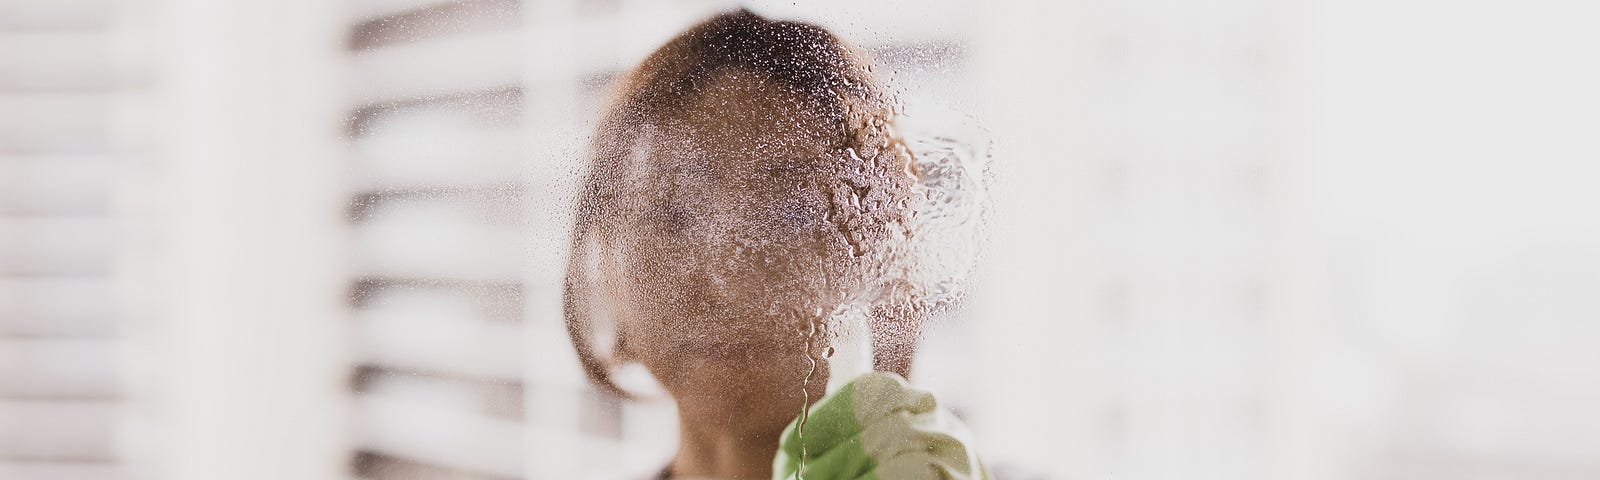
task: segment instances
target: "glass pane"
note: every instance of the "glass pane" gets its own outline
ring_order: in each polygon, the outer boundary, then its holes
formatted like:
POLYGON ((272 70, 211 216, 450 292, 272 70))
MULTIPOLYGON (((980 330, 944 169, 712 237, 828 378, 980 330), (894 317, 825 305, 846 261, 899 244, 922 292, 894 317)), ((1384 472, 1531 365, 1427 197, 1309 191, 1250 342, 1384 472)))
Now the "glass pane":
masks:
POLYGON ((0 479, 382 479, 909 478, 1084 479, 1599 478, 1599 256, 1594 162, 1600 102, 1594 7, 1580 2, 1279 1, 665 0, 0 0, 0 479))

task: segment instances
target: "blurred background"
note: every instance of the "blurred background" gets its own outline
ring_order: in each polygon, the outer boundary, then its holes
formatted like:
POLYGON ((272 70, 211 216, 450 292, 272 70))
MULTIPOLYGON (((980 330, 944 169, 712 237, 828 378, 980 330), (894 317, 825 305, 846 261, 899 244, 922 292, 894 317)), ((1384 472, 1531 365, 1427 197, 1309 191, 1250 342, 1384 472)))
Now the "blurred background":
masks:
POLYGON ((1584 1, 1254 0, 744 2, 701 0, 0 0, 0 480, 429 479, 645 478, 666 463, 676 434, 669 404, 609 399, 586 386, 560 321, 558 286, 580 149, 610 82, 670 36, 711 13, 732 8, 820 23, 870 51, 915 116, 947 111, 988 131, 995 177, 991 239, 967 307, 940 319, 924 341, 913 380, 933 390, 975 428, 980 450, 1002 479, 1600 479, 1600 81, 1600 7, 1584 1))

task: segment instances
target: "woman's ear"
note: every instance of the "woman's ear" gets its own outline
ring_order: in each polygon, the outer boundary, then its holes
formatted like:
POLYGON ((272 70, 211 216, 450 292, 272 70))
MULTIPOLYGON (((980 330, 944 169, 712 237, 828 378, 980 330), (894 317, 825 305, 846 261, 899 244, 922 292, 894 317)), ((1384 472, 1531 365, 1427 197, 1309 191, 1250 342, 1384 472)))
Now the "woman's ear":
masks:
MULTIPOLYGON (((601 390, 625 399, 630 396, 615 384, 610 377, 610 371, 615 362, 614 358, 604 358, 596 351, 594 341, 595 331, 595 297, 599 288, 593 263, 595 246, 591 237, 592 229, 580 224, 575 230, 563 291, 563 306, 566 328, 581 365, 589 379, 601 390)), ((617 352, 621 352, 620 336, 617 352)))

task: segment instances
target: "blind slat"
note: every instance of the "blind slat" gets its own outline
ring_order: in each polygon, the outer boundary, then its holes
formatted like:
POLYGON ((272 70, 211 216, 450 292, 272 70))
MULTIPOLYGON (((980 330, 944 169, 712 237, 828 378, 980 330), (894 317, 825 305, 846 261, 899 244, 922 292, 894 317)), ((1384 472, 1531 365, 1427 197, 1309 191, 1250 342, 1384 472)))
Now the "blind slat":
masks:
POLYGON ((121 469, 115 463, 71 461, 65 462, 0 460, 0 478, 24 480, 112 480, 124 477, 121 469))
POLYGON ((526 134, 513 128, 488 129, 436 130, 424 135, 393 134, 368 136, 355 142, 357 156, 355 163, 361 173, 360 186, 366 189, 425 186, 449 186, 490 185, 521 177, 526 169, 526 134))
POLYGON ((48 152, 57 153, 100 153, 110 149, 113 141, 111 125, 117 96, 109 94, 59 93, 37 94, 0 93, 0 120, 0 154, 48 152))
POLYGON ((359 448, 394 456, 474 472, 518 478, 522 478, 523 430, 520 423, 455 410, 434 408, 388 397, 370 395, 359 397, 356 402, 357 421, 356 442, 359 448), (472 441, 441 441, 441 439, 468 439, 472 441))
POLYGON ((349 18, 353 24, 379 17, 398 14, 414 10, 422 9, 445 4, 458 3, 462 0, 351 0, 347 2, 349 18))
POLYGON ((113 2, 109 0, 0 0, 0 30, 77 30, 103 28, 110 24, 113 2))
POLYGON ((108 217, 73 217, 51 216, 9 217, 0 216, 0 275, 103 275, 109 267, 113 245, 116 238, 108 217))
POLYGON ((517 31, 486 31, 384 47, 355 55, 352 60, 355 81, 361 86, 355 99, 359 103, 370 103, 426 97, 497 88, 519 83, 522 65, 519 61, 522 37, 517 31))
POLYGON ((522 386, 520 382, 502 379, 496 380, 471 379, 417 371, 373 366, 365 366, 358 369, 355 390, 360 394, 402 398, 443 408, 480 413, 506 419, 520 419, 523 415, 522 386))
POLYGON ((113 58, 109 35, 103 31, 83 31, 7 32, 0 32, 0 91, 61 90, 105 90, 115 87, 119 78, 113 58))
POLYGON ((357 267, 365 274, 387 276, 490 281, 515 281, 522 276, 525 266, 515 259, 521 258, 526 236, 520 228, 487 226, 462 222, 414 223, 408 224, 390 221, 367 224, 356 229, 356 239, 363 247, 357 254, 357 267))
POLYGON ((0 400, 0 459, 13 460, 105 461, 115 459, 112 442, 115 411, 113 404, 102 402, 73 402, 0 400))
POLYGON ((0 339, 0 396, 7 397, 52 399, 57 398, 107 398, 116 395, 114 358, 116 353, 116 341, 102 339, 0 339))
POLYGON ((357 358, 365 363, 468 377, 520 381, 524 348, 520 324, 476 320, 471 318, 452 318, 434 314, 417 315, 391 311, 367 311, 357 313, 357 358))
POLYGON ((113 318, 112 287, 108 279, 95 277, 67 278, 36 277, 32 278, 0 277, 0 333, 31 335, 63 334, 68 335, 84 332, 109 330, 109 320, 113 318))
POLYGON ((109 193, 116 162, 115 157, 97 156, 66 156, 62 155, 8 156, 0 155, 0 215, 11 214, 86 214, 103 213, 108 209, 109 193))

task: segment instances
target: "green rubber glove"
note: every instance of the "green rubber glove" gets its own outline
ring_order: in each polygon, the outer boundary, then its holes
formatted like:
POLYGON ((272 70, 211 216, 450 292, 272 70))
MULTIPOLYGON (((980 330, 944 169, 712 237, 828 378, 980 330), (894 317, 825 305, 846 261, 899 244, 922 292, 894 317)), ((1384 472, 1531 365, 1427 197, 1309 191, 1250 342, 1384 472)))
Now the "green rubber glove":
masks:
POLYGON ((946 410, 940 408, 931 394, 910 387, 902 377, 891 373, 873 372, 857 378, 813 405, 806 420, 803 441, 798 430, 798 418, 785 429, 774 463, 774 480, 793 480, 801 466, 803 445, 805 461, 803 479, 814 480, 988 479, 987 475, 972 449, 967 428, 946 410))

